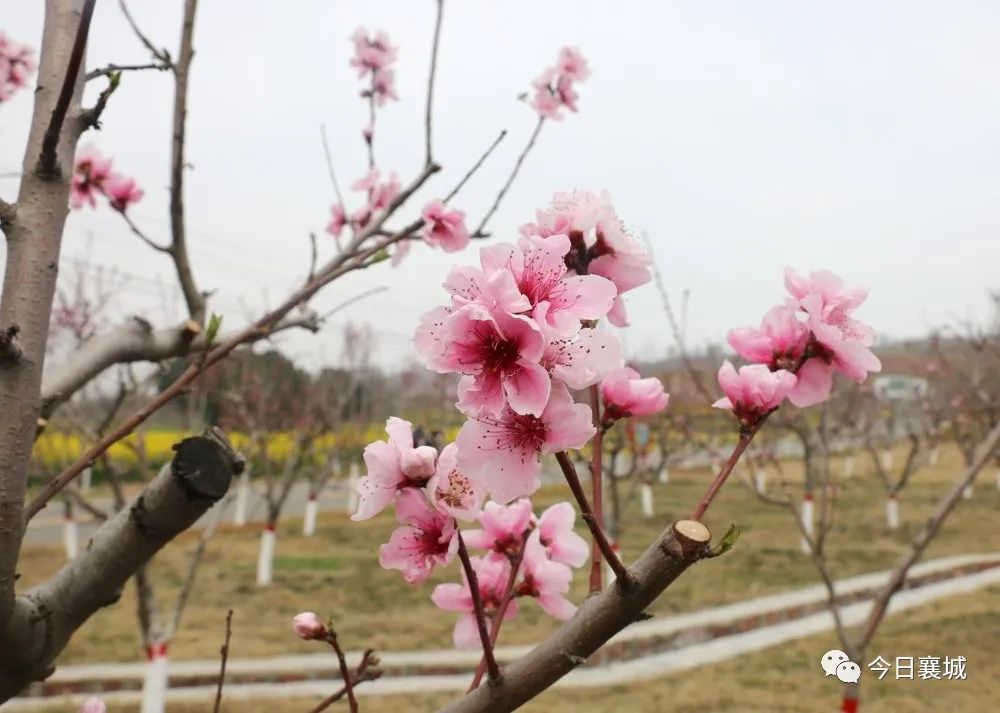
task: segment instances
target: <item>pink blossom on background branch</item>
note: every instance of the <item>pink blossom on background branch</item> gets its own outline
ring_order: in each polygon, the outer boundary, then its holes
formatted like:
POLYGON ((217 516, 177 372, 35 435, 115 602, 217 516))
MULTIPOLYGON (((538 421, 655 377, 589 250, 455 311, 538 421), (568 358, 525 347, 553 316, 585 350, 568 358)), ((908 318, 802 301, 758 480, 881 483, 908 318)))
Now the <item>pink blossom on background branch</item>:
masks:
POLYGON ((4 32, 0 30, 0 103, 8 101, 17 90, 27 87, 29 78, 36 68, 33 49, 25 45, 18 44, 9 38, 4 32))

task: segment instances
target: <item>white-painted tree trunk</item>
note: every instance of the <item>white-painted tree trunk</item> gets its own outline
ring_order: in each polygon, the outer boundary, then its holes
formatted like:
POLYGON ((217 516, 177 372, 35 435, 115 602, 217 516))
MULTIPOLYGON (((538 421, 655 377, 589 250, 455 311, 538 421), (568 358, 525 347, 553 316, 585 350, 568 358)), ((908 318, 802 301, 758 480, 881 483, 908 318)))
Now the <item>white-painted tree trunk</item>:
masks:
POLYGON ((92 483, 92 469, 88 467, 83 470, 80 479, 80 489, 83 494, 86 494, 91 489, 92 483))
POLYGON ((974 492, 974 488, 973 484, 969 484, 963 488, 962 495, 963 499, 972 499, 974 492))
POLYGON ((882 450, 881 459, 882 468, 887 471, 892 471, 894 464, 894 456, 892 450, 888 449, 882 450))
POLYGON ((658 475, 658 480, 660 484, 668 484, 670 477, 668 465, 664 464, 661 468, 658 475))
POLYGON ((762 493, 766 493, 766 473, 763 469, 755 468, 754 471, 755 487, 758 492, 762 493))
POLYGON ((250 490, 250 477, 249 470, 245 469, 241 475, 238 483, 237 490, 233 521, 236 526, 243 526, 247 524, 250 490))
POLYGON ((303 536, 310 537, 315 534, 318 509, 318 500, 316 495, 310 494, 305 506, 305 511, 303 521, 303 536))
POLYGON ((359 501, 359 496, 357 490, 357 486, 359 479, 359 470, 357 462, 352 462, 349 467, 348 490, 346 501, 346 510, 348 514, 354 514, 358 507, 359 501))
POLYGON ((654 507, 652 486, 648 483, 642 483, 640 487, 640 492, 643 516, 647 519, 654 517, 654 507))
POLYGON ((257 586, 269 586, 272 582, 273 562, 276 538, 276 533, 271 525, 267 525, 262 533, 259 554, 257 569, 257 586))
POLYGON ((800 515, 805 532, 809 539, 801 538, 800 546, 804 554, 808 554, 811 549, 809 541, 812 539, 814 530, 814 502, 812 496, 808 494, 804 496, 801 506, 800 515))
POLYGON ((71 560, 75 558, 79 552, 79 540, 78 523, 70 510, 64 517, 63 522, 63 538, 64 548, 67 560, 71 560))
POLYGON ((888 529, 893 530, 898 529, 900 524, 900 514, 898 497, 894 494, 889 494, 886 500, 886 520, 888 529))
POLYGON ((931 466, 935 466, 938 464, 940 456, 940 445, 934 445, 929 454, 929 463, 931 466))
POLYGON ((845 478, 849 478, 853 476, 854 472, 855 464, 855 459, 853 455, 848 455, 844 460, 843 474, 845 478))
POLYGON ((166 697, 168 686, 168 668, 169 662, 166 643, 151 645, 147 652, 147 661, 143 685, 141 706, 140 713, 164 713, 166 697))

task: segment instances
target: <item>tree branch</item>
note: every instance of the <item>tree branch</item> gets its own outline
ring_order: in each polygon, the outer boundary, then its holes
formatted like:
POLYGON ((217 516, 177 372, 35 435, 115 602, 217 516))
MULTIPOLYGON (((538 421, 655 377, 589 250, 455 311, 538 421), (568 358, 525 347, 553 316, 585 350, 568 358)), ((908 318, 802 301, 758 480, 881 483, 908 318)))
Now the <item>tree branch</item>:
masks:
POLYGON ((109 520, 95 533, 88 547, 51 579, 17 598, 14 613, 0 633, 4 645, 0 653, 0 702, 9 699, 30 682, 46 677, 52 671, 52 663, 74 631, 96 611, 117 601, 127 580, 170 540, 196 522, 228 489, 232 476, 240 471, 244 462, 217 428, 203 436, 186 439, 176 446, 174 458, 144 490, 132 504, 109 520))
POLYGON ((706 557, 709 551, 710 532, 702 523, 691 521, 678 521, 670 527, 648 548, 631 569, 634 576, 634 587, 609 587, 600 593, 584 600, 576 614, 552 635, 523 657, 505 668, 501 681, 496 686, 482 686, 443 709, 443 713, 482 713, 513 710, 534 698, 591 656, 615 634, 637 620, 655 599, 695 562, 706 557))
POLYGON ((433 164, 432 153, 432 118, 433 96, 437 65, 437 60, 442 22, 443 12, 443 0, 437 0, 437 11, 431 53, 431 61, 428 80, 425 120, 425 147, 426 153, 425 164, 433 164))
POLYGON ((486 624, 487 620, 478 581, 477 575, 473 566, 460 529, 456 528, 455 534, 458 539, 458 552, 470 591, 478 631, 483 652, 483 656, 486 661, 490 686, 496 685, 500 680, 500 674, 498 665, 494 655, 492 643, 486 624))
POLYGON ((980 446, 975 458, 940 501, 932 516, 914 537, 909 550, 900 559, 886 584, 875 599, 869 614, 855 645, 858 650, 864 651, 871 641, 887 610, 891 598, 902 585, 910 568, 921 556, 926 548, 939 531, 944 521, 962 498, 962 491, 974 480, 982 468, 987 465, 1000 445, 1000 423, 992 429, 980 446))
MULTIPOLYGON (((108 368, 117 364, 140 362, 155 362, 205 351, 211 347, 203 334, 189 323, 173 328, 157 330, 141 317, 134 317, 110 331, 86 341, 68 361, 45 375, 41 391, 43 416, 48 417, 83 386, 108 368)), ((257 331, 247 342, 268 338, 283 331, 299 328, 314 332, 319 331, 321 320, 312 310, 283 319, 271 329, 257 331)))
POLYGON ((232 628, 233 609, 229 609, 226 618, 224 643, 220 649, 220 658, 221 658, 219 679, 217 686, 216 696, 213 709, 213 713, 219 713, 221 708, 222 696, 226 672, 232 628))
MULTIPOLYGON (((574 466, 565 452, 561 451, 556 454, 556 459, 560 466, 581 511, 581 515, 588 527, 601 554, 615 573, 618 586, 625 588, 631 586, 633 578, 629 571, 622 563, 614 551, 604 532, 601 524, 596 517, 587 499, 574 466)), ((591 589, 591 593, 598 590, 591 589)))
POLYGON ((170 215, 172 234, 171 252, 180 284, 191 319, 200 325, 204 323, 206 306, 204 297, 196 286, 187 250, 183 196, 185 160, 184 156, 187 112, 187 97, 190 68, 194 55, 193 42, 194 19, 197 7, 197 0, 185 0, 179 57, 174 66, 176 85, 173 115, 171 168, 170 215))
POLYGON ((168 63, 159 62, 145 64, 127 65, 110 64, 104 67, 98 69, 92 70, 85 75, 85 80, 88 81, 104 76, 109 76, 114 73, 129 71, 156 70, 161 71, 166 71, 172 69, 172 65, 168 63))
POLYGON ((498 209, 502 200, 513 183, 528 154, 533 147, 545 122, 545 118, 540 116, 535 128, 531 135, 527 144, 524 149, 518 157, 511 173, 499 192, 494 202, 474 232, 474 237, 480 237, 484 235, 484 230, 488 222, 498 209))
POLYGON ((65 119, 78 84, 77 80, 85 52, 90 25, 96 0, 84 0, 73 46, 67 65, 60 92, 43 139, 37 167, 38 174, 44 178, 51 178, 58 173, 57 149, 65 119))

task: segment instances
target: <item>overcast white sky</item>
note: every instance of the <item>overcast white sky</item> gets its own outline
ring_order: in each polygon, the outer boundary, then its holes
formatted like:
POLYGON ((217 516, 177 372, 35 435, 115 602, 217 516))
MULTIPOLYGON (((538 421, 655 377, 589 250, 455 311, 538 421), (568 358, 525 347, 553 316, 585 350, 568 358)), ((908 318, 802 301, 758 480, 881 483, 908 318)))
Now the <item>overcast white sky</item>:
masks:
MULTIPOLYGON (((447 191, 503 127, 509 138, 455 203, 478 222, 534 126, 534 114, 514 99, 566 43, 580 46, 594 72, 580 91, 580 113, 547 127, 491 227, 506 239, 558 190, 608 188, 627 226, 650 233, 671 294, 691 289, 690 334, 694 342, 721 341, 728 327, 753 323, 782 296, 782 268, 829 268, 872 289, 862 315, 881 333, 894 337, 922 334, 929 326, 984 313, 986 290, 1000 287, 1000 84, 1000 4, 985 2, 556 2, 448 0, 446 7, 435 110, 435 154, 445 168, 411 209, 447 191)), ((233 323, 277 302, 307 269, 309 231, 319 232, 327 255, 333 246, 323 231, 333 197, 321 152, 319 124, 328 128, 342 185, 366 170, 360 132, 367 119, 354 72, 348 66, 350 33, 360 24, 386 30, 401 50, 397 73, 401 101, 379 113, 377 161, 384 170, 398 170, 405 183, 423 161, 424 96, 433 18, 433 1, 202 0, 197 20, 190 108, 186 205, 194 264, 200 286, 217 290, 212 306, 233 323)), ((135 175, 148 193, 133 215, 149 234, 165 238, 172 82, 166 74, 127 74, 103 117, 103 129, 83 138, 114 158, 118 170, 135 175)), ((417 245, 401 268, 379 267, 330 286, 315 303, 323 309, 375 283, 391 288, 343 317, 373 322, 382 347, 381 363, 394 367, 412 359, 409 338, 421 313, 444 300, 440 285, 453 261, 476 262, 475 248, 453 257, 417 245)), ((122 308, 164 323, 181 316, 167 261, 138 242, 115 213, 104 207, 71 214, 64 243, 64 276, 78 260, 117 266, 129 279, 122 308)), ((111 0, 101 0, 93 21, 87 67, 148 60, 111 0)), ((625 339, 630 353, 651 358, 665 353, 670 343, 658 296, 651 285, 629 294, 633 326, 625 339)), ((19 169, 31 98, 24 92, 0 107, 0 174, 19 169)), ((132 1, 133 13, 155 42, 176 49, 182 0, 132 1)), ((36 0, 2 0, 1 28, 18 41, 39 45, 43 3, 36 0)), ((323 334, 285 337, 289 352, 312 362, 337 360, 336 325, 323 334)), ((0 179, 0 196, 13 198, 17 179, 0 179)))

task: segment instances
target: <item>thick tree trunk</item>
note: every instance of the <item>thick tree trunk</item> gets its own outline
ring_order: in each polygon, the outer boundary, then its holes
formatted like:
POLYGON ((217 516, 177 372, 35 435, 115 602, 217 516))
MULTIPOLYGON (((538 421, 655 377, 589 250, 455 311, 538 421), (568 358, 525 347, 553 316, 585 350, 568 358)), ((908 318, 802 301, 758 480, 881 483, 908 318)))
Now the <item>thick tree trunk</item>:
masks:
POLYGON ((1 223, 7 239, 6 265, 0 303, 0 331, 15 331, 19 356, 0 360, 0 502, 0 632, 14 613, 16 569, 24 529, 23 510, 27 481, 27 469, 40 411, 39 396, 52 301, 57 277, 61 239, 67 212, 75 146, 78 136, 82 71, 77 80, 56 151, 56 171, 39 171, 39 161, 45 133, 49 127, 66 72, 80 19, 81 0, 47 0, 32 121, 23 163, 20 190, 13 210, 1 223))

